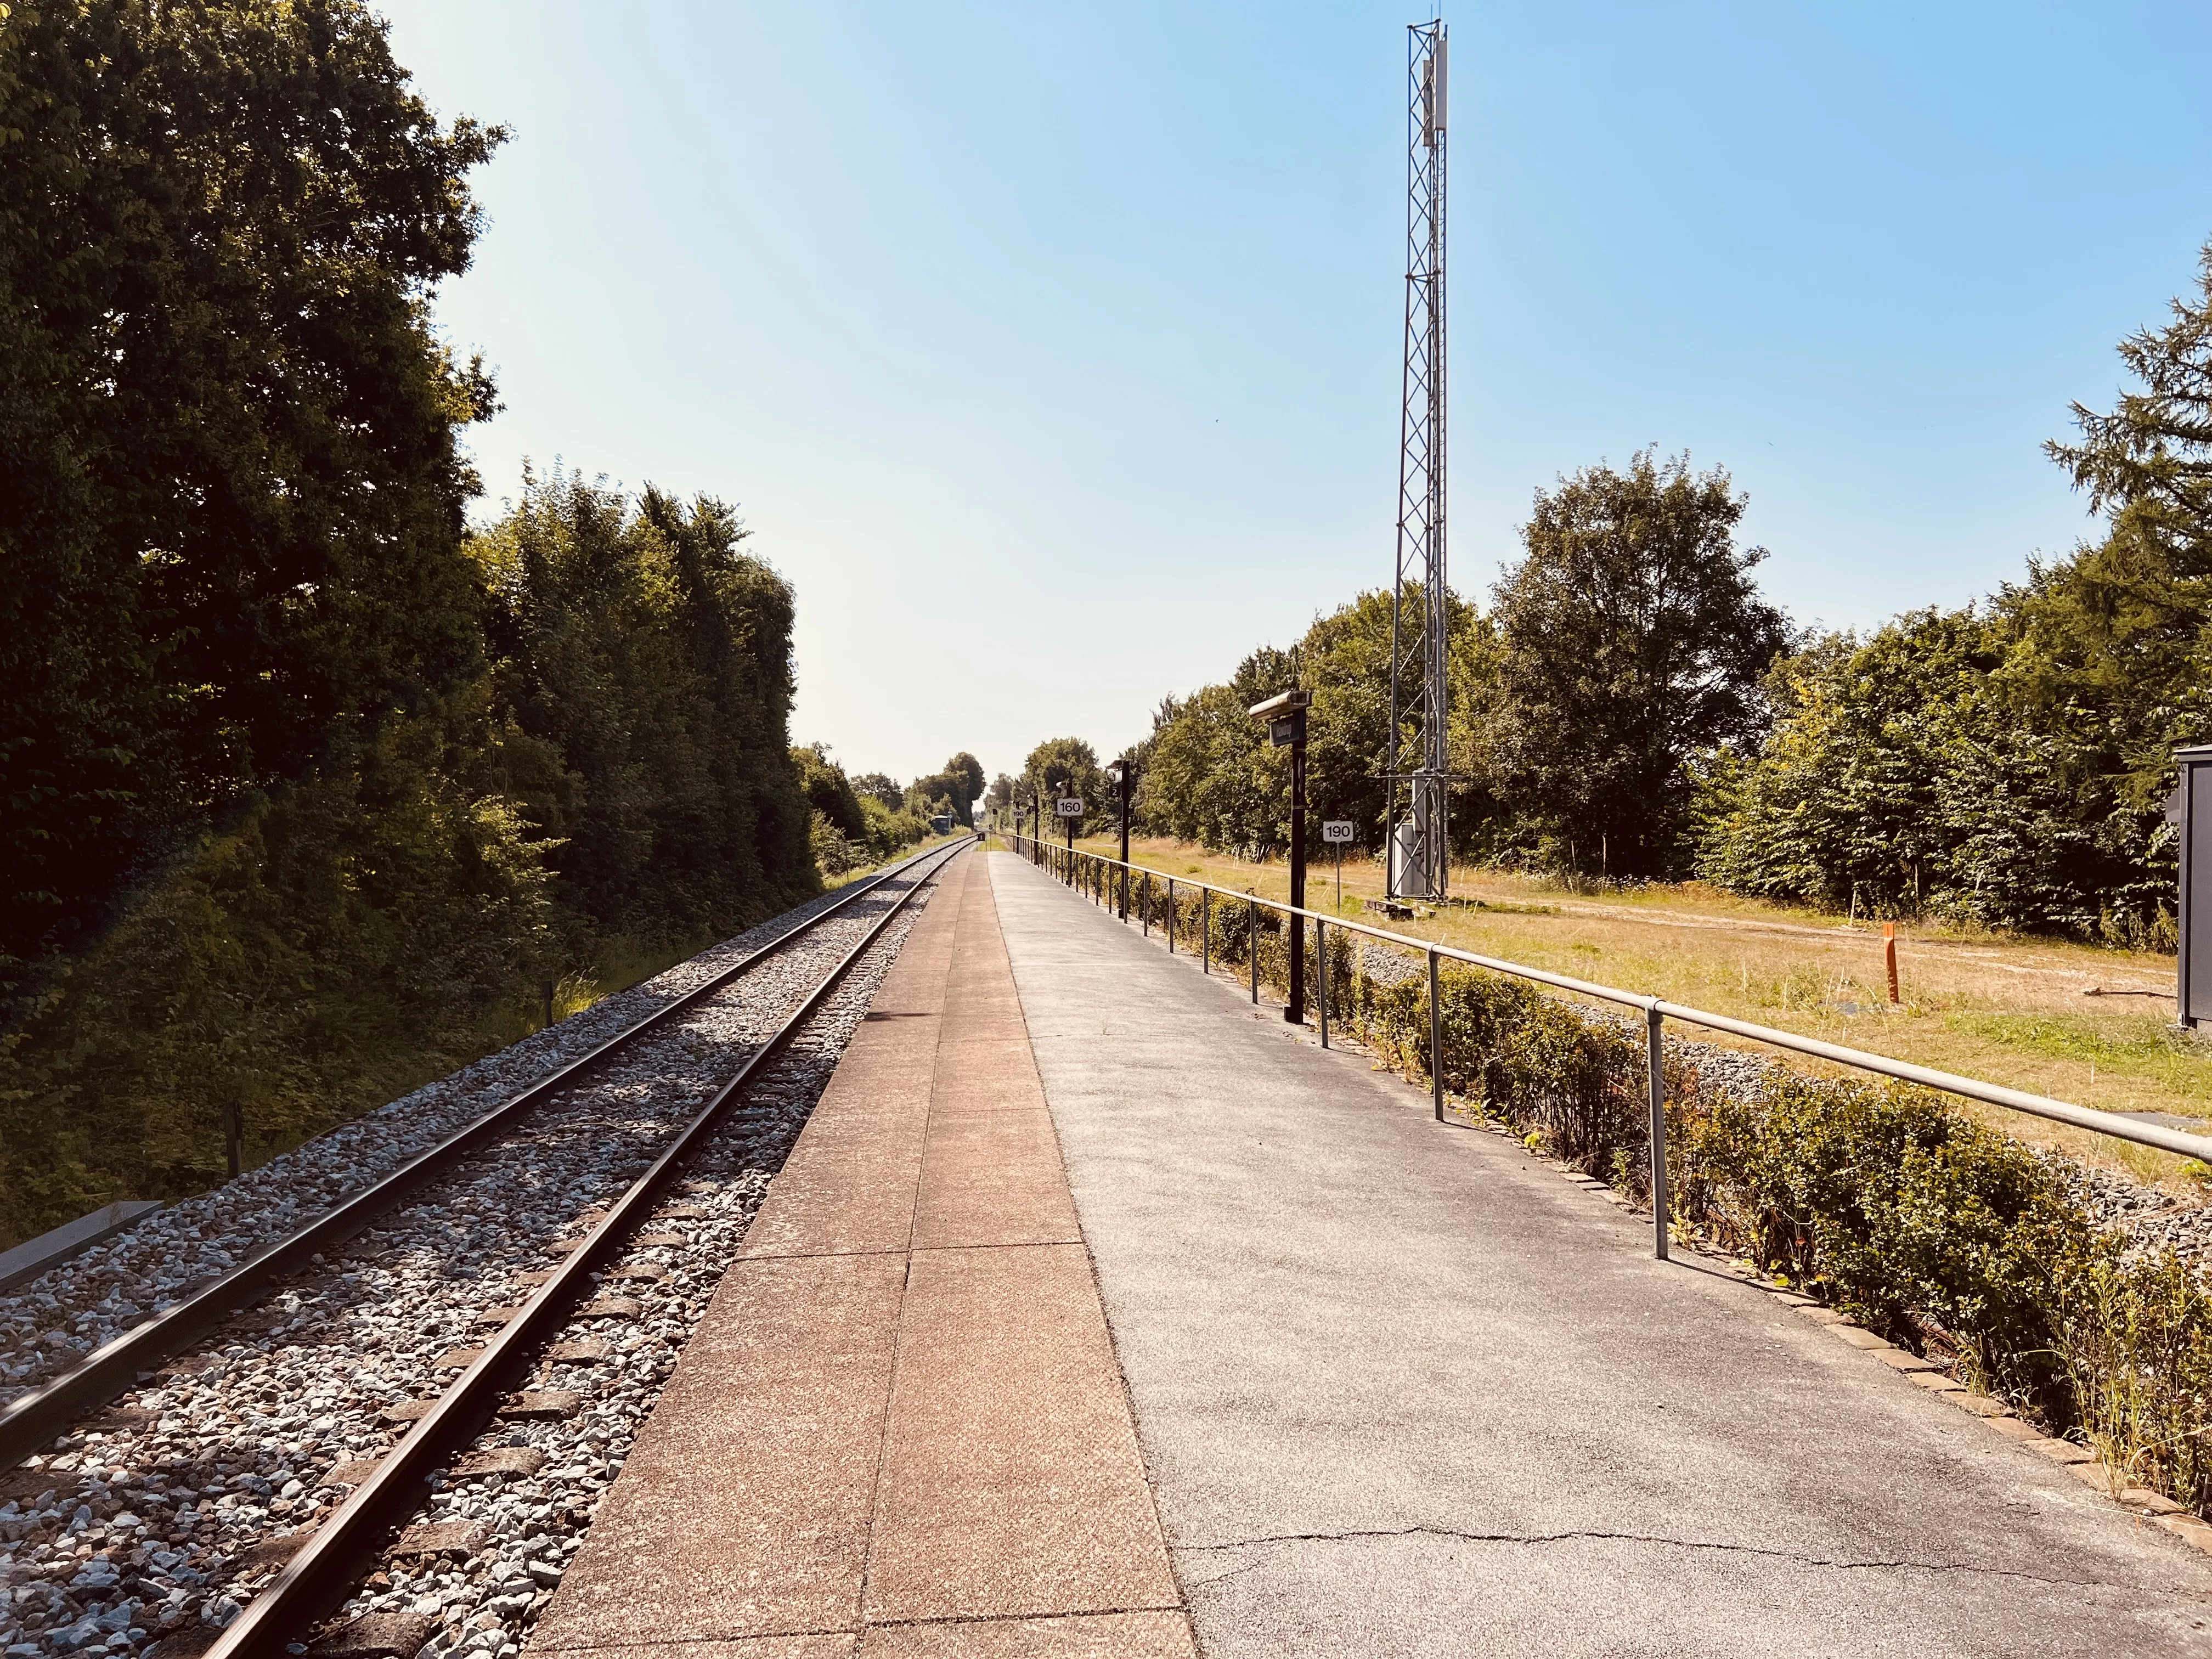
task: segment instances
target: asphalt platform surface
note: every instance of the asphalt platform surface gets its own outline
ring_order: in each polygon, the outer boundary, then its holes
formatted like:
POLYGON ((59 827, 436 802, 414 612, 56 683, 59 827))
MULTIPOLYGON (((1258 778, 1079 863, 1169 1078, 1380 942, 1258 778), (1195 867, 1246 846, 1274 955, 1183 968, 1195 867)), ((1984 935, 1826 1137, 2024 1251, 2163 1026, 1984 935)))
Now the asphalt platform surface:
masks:
POLYGON ((1323 1052, 1231 982, 1212 981, 1011 854, 988 858, 996 911, 1181 1594, 1207 1659, 1294 1656, 1982 1656, 2212 1654, 2212 1562, 1763 1292, 1695 1263, 1655 1261, 1648 1228, 1492 1133, 1432 1121, 1427 1096, 1349 1052, 1323 1052))

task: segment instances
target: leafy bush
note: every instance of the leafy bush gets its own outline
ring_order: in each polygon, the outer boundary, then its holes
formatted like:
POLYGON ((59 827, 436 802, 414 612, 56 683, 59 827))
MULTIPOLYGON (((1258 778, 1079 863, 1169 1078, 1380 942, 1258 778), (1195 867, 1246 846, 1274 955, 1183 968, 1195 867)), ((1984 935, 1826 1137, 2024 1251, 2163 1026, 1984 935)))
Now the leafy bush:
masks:
MULTIPOLYGON (((2166 748, 2133 780, 2109 714, 2082 697, 2051 697, 2029 690, 2046 672, 2014 596, 1991 614, 1926 612, 1902 618, 1863 641, 1834 635, 1779 666, 1769 680, 1780 721, 1759 757, 1716 756, 1702 776, 1697 872, 1717 885, 1769 899, 1807 901, 1881 916, 1929 914, 2000 928, 2056 932, 2131 945, 2170 943, 2176 850, 2159 805, 2166 748)), ((2191 728, 2171 707, 2173 738, 2191 728)))
POLYGON ((257 1163, 495 1045, 484 1024, 504 1002, 555 971, 558 914, 539 842, 502 793, 439 766, 455 736, 471 736, 465 710, 390 728, 356 766, 260 800, 241 823, 184 860, 45 996, 31 1018, 0 1042, 0 1211, 15 1237, 28 1235, 118 1195, 175 1199, 222 1179, 221 1114, 227 1102, 241 1106, 250 1160, 257 1163))

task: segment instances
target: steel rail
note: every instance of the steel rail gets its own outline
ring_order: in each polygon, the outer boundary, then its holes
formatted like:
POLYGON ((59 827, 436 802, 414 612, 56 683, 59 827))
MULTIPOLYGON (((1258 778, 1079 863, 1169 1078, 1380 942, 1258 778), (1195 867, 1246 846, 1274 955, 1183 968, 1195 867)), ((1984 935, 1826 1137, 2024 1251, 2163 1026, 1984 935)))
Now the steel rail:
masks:
POLYGON ((66 1373, 0 1409, 0 1469, 19 1463, 99 1406, 265 1294, 270 1281, 305 1266, 314 1255, 333 1248, 587 1070, 670 1018, 720 991, 768 957, 800 939, 855 901, 945 849, 933 847, 871 878, 785 933, 629 1025, 281 1240, 262 1249, 224 1274, 95 1350, 66 1373))
POLYGON ((765 1044, 755 1051, 608 1212, 581 1244, 486 1346, 484 1351, 320 1527, 279 1577, 260 1592, 208 1650, 203 1659, 247 1659, 279 1655, 345 1598, 367 1554, 394 1522, 417 1510, 427 1493, 425 1482, 458 1445, 477 1434, 493 1415, 499 1398, 526 1369, 540 1342, 566 1322, 596 1270, 647 1214, 685 1157, 705 1138, 757 1072, 780 1054, 923 884, 966 848, 964 842, 945 852, 942 863, 915 881, 830 971, 765 1044))
MULTIPOLYGON (((1747 1039, 1789 1051, 2095 1132, 2212 1164, 2212 1138, 1959 1075, 1666 1001, 1658 998, 1486 956, 1232 890, 1179 878, 1178 884, 1377 939, 1416 952, 1459 962, 1610 1003, 1747 1039)), ((1075 856, 1109 866, 1121 866, 1121 861, 1078 848, 1075 856)), ((1037 842, 1049 854, 1060 856, 1068 850, 1037 842)), ((1133 863, 1121 867, 1140 873, 1145 868, 1133 863)), ((1012 841, 1035 840, 1016 835, 1012 841)))

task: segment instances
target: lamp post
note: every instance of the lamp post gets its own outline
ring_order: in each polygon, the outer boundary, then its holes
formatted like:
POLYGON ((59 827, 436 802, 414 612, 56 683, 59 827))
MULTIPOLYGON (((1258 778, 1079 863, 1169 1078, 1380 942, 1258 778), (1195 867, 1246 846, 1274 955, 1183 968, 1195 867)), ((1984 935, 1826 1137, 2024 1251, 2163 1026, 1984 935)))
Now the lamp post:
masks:
POLYGON ((1289 931, 1289 999, 1285 1015, 1286 1022, 1302 1024, 1304 1017, 1304 917, 1297 914, 1305 905, 1306 854, 1304 835, 1307 712, 1313 696, 1310 690, 1286 691, 1249 708, 1251 718, 1268 723, 1271 744, 1291 749, 1290 843, 1291 847, 1291 915, 1289 931))
POLYGON ((1130 809, 1133 766, 1125 757, 1109 763, 1109 769, 1115 773, 1117 777, 1120 824, 1120 859, 1121 866, 1119 879, 1118 919, 1126 921, 1127 915, 1128 865, 1130 857, 1130 809))

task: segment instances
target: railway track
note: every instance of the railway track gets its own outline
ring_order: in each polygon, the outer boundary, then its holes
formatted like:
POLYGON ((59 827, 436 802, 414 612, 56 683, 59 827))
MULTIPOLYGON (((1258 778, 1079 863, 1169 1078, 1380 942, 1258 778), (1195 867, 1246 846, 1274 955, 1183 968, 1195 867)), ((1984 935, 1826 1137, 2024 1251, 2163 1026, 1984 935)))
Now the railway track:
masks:
POLYGON ((688 989, 10 1405, 0 1417, 0 1453, 16 1463, 0 1496, 0 1631, 10 1652, 293 1653, 333 1607, 367 1615, 349 1651, 512 1651, 622 1457, 773 1172, 803 1122, 929 881, 960 848, 935 848, 826 906, 771 943, 713 968, 688 989), (380 1571, 361 1577, 396 1528, 411 1526, 380 1571))

